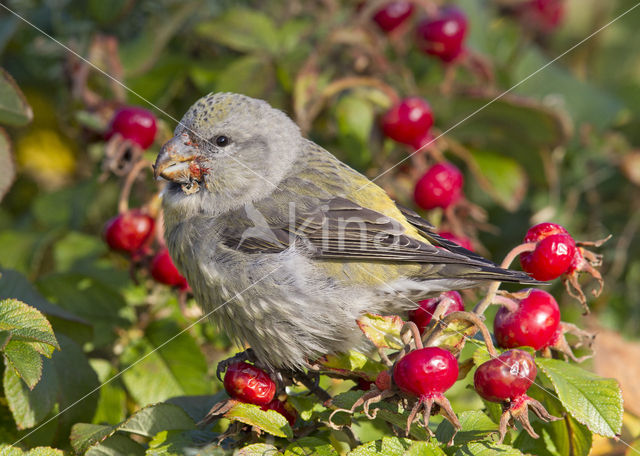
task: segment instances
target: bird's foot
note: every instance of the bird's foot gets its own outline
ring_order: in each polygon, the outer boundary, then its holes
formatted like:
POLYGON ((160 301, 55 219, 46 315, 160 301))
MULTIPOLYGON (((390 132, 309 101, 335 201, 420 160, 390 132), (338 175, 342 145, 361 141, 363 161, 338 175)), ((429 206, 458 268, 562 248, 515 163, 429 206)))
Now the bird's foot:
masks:
POLYGON ((221 361, 218 363, 216 371, 216 376, 218 380, 222 381, 222 375, 231 364, 238 362, 250 362, 256 364, 258 360, 253 350, 250 348, 242 352, 240 352, 229 358, 221 361))

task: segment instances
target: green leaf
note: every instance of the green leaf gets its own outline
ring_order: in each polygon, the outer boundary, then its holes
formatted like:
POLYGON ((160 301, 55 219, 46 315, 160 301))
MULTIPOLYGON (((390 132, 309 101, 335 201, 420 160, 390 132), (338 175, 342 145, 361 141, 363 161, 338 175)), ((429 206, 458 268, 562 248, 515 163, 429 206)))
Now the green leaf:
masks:
POLYGON ((143 408, 121 423, 114 426, 109 426, 81 423, 75 424, 72 429, 70 440, 76 453, 84 454, 88 449, 112 438, 116 432, 127 432, 151 438, 160 432, 167 430, 192 430, 196 428, 192 419, 181 409, 175 405, 160 403, 143 408))
MULTIPOLYGON (((460 431, 455 435, 454 444, 458 445, 480 440, 486 439, 488 435, 496 432, 499 426, 495 423, 484 413, 480 411, 465 411, 458 416, 462 427, 460 431)), ((448 443, 454 435, 454 429, 449 421, 443 420, 438 427, 436 431, 436 436, 437 440, 443 443, 448 443)))
POLYGON ((445 452, 438 446, 432 442, 419 441, 421 442, 414 442, 408 450, 403 453, 403 456, 444 456, 445 452))
POLYGON ((123 372, 122 379, 131 395, 142 405, 163 401, 171 397, 188 394, 201 394, 210 393, 212 386, 209 378, 206 360, 194 338, 187 331, 176 337, 181 331, 175 322, 167 320, 158 320, 147 326, 146 337, 130 344, 120 358, 124 366, 132 366, 123 372))
POLYGON ((145 449, 143 446, 129 438, 128 436, 116 434, 110 437, 103 442, 92 447, 83 455, 86 456, 120 456, 124 455, 131 456, 141 456, 145 455, 145 449))
POLYGON ((570 415, 566 413, 561 403, 547 391, 534 385, 527 393, 531 397, 540 401, 551 415, 562 418, 561 420, 544 423, 537 420, 531 423, 534 429, 541 437, 533 440, 524 430, 519 435, 512 445, 526 453, 542 456, 589 456, 592 444, 592 434, 586 426, 580 423, 570 415))
POLYGON ((256 443, 244 447, 238 450, 235 456, 277 456, 283 454, 274 446, 269 444, 261 443, 256 443))
POLYGON ((0 330, 10 331, 12 335, 12 341, 21 341, 36 342, 40 344, 34 346, 41 354, 50 357, 54 349, 61 349, 50 324, 44 316, 36 309, 16 299, 5 299, 0 302, 0 330))
POLYGON ((201 452, 202 444, 210 442, 216 438, 216 435, 210 432, 198 430, 192 430, 190 431, 162 431, 155 435, 153 439, 149 442, 149 448, 145 454, 148 456, 181 456, 187 454, 199 454, 208 455, 211 453, 201 452))
POLYGON ((482 441, 484 442, 473 442, 465 445, 457 449, 454 456, 494 456, 498 455, 503 456, 523 456, 523 453, 517 449, 508 445, 492 443, 493 442, 482 441))
POLYGON ((51 411, 55 405, 58 387, 57 377, 51 362, 46 362, 43 366, 43 380, 38 382, 32 390, 22 381, 16 372, 11 366, 7 365, 4 372, 3 381, 4 393, 15 422, 18 429, 25 429, 34 427, 42 421, 51 411))
POLYGON ((368 313, 357 320, 358 326, 368 339, 378 348, 389 348, 398 350, 403 347, 402 341, 400 335, 404 322, 399 316, 384 316, 368 313))
POLYGON ((527 175, 523 167, 516 160, 505 155, 486 151, 475 150, 473 153, 473 161, 474 165, 471 169, 474 174, 479 185, 484 190, 498 203, 510 211, 515 211, 519 207, 527 193, 527 175))
POLYGON ((116 337, 115 329, 129 326, 129 322, 119 315, 119 311, 126 307, 126 302, 118 291, 94 278, 82 274, 72 273, 54 273, 46 276, 38 280, 36 284, 40 292, 44 294, 50 301, 85 319, 94 323, 94 343, 96 347, 102 347, 112 342, 116 337))
POLYGON ((178 396, 170 398, 165 402, 177 406, 184 410, 192 419, 196 423, 202 421, 214 405, 229 398, 226 392, 223 390, 213 395, 178 396))
POLYGON ((90 447, 104 440, 113 433, 113 426, 93 424, 83 423, 77 423, 72 428, 70 438, 71 446, 77 454, 84 454, 88 449, 90 447))
POLYGON ((621 432, 623 413, 623 402, 619 383, 614 379, 602 378, 577 366, 563 361, 552 359, 537 358, 535 362, 552 383, 559 398, 566 410, 579 422, 587 426, 590 431, 608 437, 614 437, 621 432))
POLYGON ((14 160, 12 154, 12 149, 10 140, 4 129, 0 128, 0 201, 1 201, 12 185, 15 179, 16 172, 14 160))
POLYGON ((33 389, 40 379, 42 374, 42 361, 41 354, 28 342, 14 341, 10 341, 4 349, 4 354, 7 365, 12 367, 23 380, 30 389, 33 389))
POLYGON ((196 26, 195 33, 199 36, 213 40, 239 52, 266 52, 272 55, 276 54, 280 45, 278 30, 275 24, 271 18, 258 10, 241 8, 234 8, 226 11, 215 19, 200 23, 196 26))
POLYGON ((413 441, 404 438, 394 437, 385 437, 380 440, 371 441, 357 447, 348 453, 348 456, 372 456, 376 455, 385 456, 403 456, 407 450, 411 447, 413 441))
POLYGON ((293 434, 290 426, 285 417, 278 413, 272 410, 263 411, 256 405, 238 402, 227 412, 225 413, 224 417, 233 421, 238 421, 258 428, 263 431, 278 437, 288 438, 292 438, 293 434))
POLYGON ((347 352, 335 355, 328 355, 324 357, 319 361, 324 369, 340 374, 351 375, 355 373, 360 374, 365 378, 373 382, 379 373, 388 369, 387 366, 380 362, 374 360, 359 352, 352 350, 347 352))
POLYGON ((0 443, 0 455, 5 456, 64 456, 64 452, 61 450, 55 448, 39 446, 28 450, 22 450, 21 448, 2 443, 0 443))
POLYGON ((283 456, 305 456, 309 455, 320 456, 337 456, 338 454, 334 447, 328 441, 315 437, 303 437, 287 447, 283 456))
POLYGON ((13 126, 23 126, 29 123, 33 117, 33 112, 19 88, 13 79, 4 69, 0 68, 0 124, 5 124, 13 126))
MULTIPOLYGON (((398 413, 397 407, 386 403, 375 404, 374 408, 379 407, 377 417, 401 429, 406 429, 406 425, 408 418, 410 412, 406 410, 401 413, 398 413)), ((414 422, 411 426, 410 432, 410 436, 419 440, 429 440, 429 435, 421 423, 414 422)))

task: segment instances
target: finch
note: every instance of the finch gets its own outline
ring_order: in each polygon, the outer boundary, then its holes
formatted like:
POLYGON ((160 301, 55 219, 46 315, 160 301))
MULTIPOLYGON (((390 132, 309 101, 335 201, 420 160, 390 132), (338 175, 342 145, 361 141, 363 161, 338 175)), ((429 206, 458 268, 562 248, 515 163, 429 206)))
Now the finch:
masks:
POLYGON ((233 93, 215 93, 201 98, 189 109, 176 128, 174 137, 163 146, 154 165, 155 175, 168 181, 163 191, 165 237, 171 257, 192 288, 197 302, 236 343, 249 345, 260 363, 275 369, 301 369, 320 356, 367 347, 355 320, 365 313, 392 314, 416 308, 415 302, 445 291, 473 287, 488 281, 537 283, 524 273, 502 269, 489 261, 435 234, 434 227, 412 210, 397 205, 384 190, 310 140, 304 138, 296 125, 286 114, 257 99, 233 93))

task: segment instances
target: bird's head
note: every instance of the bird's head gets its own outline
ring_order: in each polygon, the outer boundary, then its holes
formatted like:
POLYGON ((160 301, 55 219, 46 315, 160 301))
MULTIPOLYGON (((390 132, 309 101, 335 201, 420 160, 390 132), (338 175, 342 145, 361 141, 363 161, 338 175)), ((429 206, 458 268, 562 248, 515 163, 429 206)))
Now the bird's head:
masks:
POLYGON ((189 109, 175 129, 174 137, 163 146, 154 165, 154 174, 169 181, 163 195, 165 207, 176 210, 183 216, 189 216, 191 212, 210 214, 221 213, 268 195, 274 190, 295 161, 301 148, 302 140, 298 127, 285 113, 271 107, 268 103, 242 95, 229 93, 208 94, 199 100, 189 109))

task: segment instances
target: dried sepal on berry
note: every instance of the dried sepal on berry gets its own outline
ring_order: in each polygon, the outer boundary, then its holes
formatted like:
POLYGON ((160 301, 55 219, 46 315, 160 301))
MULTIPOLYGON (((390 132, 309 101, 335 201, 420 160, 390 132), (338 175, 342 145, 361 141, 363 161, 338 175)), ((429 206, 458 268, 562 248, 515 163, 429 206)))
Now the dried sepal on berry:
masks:
POLYGON ((545 422, 555 421, 561 419, 550 414, 540 402, 524 394, 515 398, 511 401, 503 403, 503 413, 500 420, 499 430, 500 436, 498 442, 500 445, 502 443, 510 425, 515 425, 515 421, 520 422, 522 426, 532 438, 539 438, 539 436, 533 429, 529 421, 528 412, 530 408, 536 415, 540 419, 545 422))
POLYGON ((582 348, 590 349, 594 343, 595 337, 595 333, 581 329, 572 323, 561 322, 552 342, 542 353, 542 356, 549 358, 552 357, 551 350, 562 353, 566 362, 569 358, 576 363, 580 363, 593 357, 593 353, 578 357, 574 356, 573 349, 582 348), (568 334, 573 336, 578 340, 570 344, 565 335, 568 334))
POLYGON ((567 272, 563 276, 563 282, 568 293, 579 301, 583 308, 585 315, 589 313, 586 296, 579 282, 578 277, 581 272, 585 272, 591 275, 597 282, 597 287, 591 291, 594 297, 598 297, 601 293, 605 282, 597 268, 602 265, 602 256, 585 248, 592 247, 598 248, 611 238, 611 235, 605 238, 594 242, 584 241, 577 241, 575 255, 567 272))

